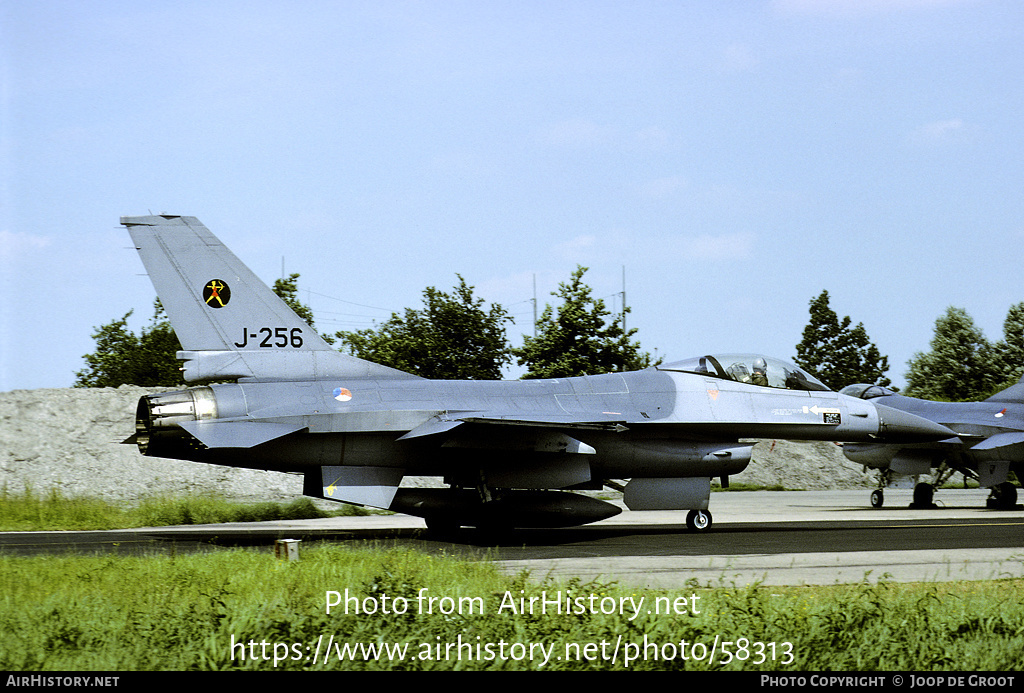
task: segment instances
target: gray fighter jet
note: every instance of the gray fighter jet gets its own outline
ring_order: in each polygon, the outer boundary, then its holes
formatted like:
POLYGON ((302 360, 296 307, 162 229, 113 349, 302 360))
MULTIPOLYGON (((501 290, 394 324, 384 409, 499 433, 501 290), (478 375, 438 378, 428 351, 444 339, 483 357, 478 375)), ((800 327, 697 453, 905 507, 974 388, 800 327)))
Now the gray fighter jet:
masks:
POLYGON ((497 381, 433 381, 345 355, 331 348, 194 217, 164 216, 122 217, 182 345, 183 374, 189 383, 216 383, 141 398, 137 409, 136 432, 130 439, 146 455, 303 474, 305 494, 424 517, 430 528, 571 526, 599 520, 620 513, 618 506, 571 491, 601 489, 605 480, 628 479, 623 500, 629 509, 688 509, 687 523, 693 530, 704 531, 712 524, 708 507, 711 479, 740 473, 750 461, 753 438, 787 438, 813 440, 913 442, 949 438, 953 432, 931 421, 834 392, 791 364, 752 355, 707 356, 633 372, 543 380, 497 381), (400 488, 404 476, 442 476, 449 488, 400 488))
POLYGON ((938 442, 907 445, 867 444, 843 444, 844 455, 850 460, 879 471, 879 487, 871 493, 871 506, 883 507, 885 487, 900 484, 902 479, 929 475, 935 467, 933 481, 918 481, 914 486, 912 507, 933 508, 933 494, 953 473, 959 472, 978 481, 980 486, 991 489, 987 507, 1009 509, 1017 508, 1017 489, 1007 478, 1011 470, 1021 479, 1024 471, 1024 378, 1019 382, 982 402, 951 403, 930 401, 903 396, 885 387, 863 384, 851 385, 840 391, 845 394, 932 420, 956 432, 956 437, 938 442))

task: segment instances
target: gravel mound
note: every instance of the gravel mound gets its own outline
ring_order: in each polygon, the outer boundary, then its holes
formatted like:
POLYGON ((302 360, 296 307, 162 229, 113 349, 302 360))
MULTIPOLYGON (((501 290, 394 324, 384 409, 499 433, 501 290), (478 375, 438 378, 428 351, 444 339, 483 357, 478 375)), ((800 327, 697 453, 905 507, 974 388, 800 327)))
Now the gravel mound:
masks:
MULTIPOLYGON (((301 495, 302 479, 300 475, 249 470, 143 456, 135 446, 120 443, 134 433, 134 412, 140 396, 161 390, 124 386, 118 388, 18 390, 0 393, 0 487, 16 493, 28 487, 41 494, 57 488, 65 497, 97 497, 109 500, 133 502, 144 497, 215 493, 231 500, 287 502, 301 495)), ((831 443, 799 443, 777 440, 760 442, 755 446, 753 460, 745 472, 732 478, 737 483, 783 486, 790 489, 831 489, 872 487, 871 477, 844 459, 839 447, 831 443)), ((426 480, 409 480, 414 485, 434 484, 426 480)))

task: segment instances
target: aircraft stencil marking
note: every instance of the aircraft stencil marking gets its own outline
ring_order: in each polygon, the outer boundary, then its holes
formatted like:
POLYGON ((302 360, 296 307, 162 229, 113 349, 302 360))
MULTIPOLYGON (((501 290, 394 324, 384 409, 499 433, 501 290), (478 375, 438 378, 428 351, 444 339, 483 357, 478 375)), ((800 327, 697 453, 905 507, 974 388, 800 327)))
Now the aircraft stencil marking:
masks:
POLYGON ((257 345, 261 348, 301 348, 303 343, 302 328, 293 328, 289 329, 285 327, 262 327, 255 331, 249 332, 250 328, 243 327, 242 341, 233 343, 236 348, 246 348, 251 338, 255 344, 261 335, 262 338, 257 345))
POLYGON ((835 408, 827 408, 819 407, 816 405, 810 407, 804 406, 803 409, 804 413, 825 414, 838 414, 842 412, 839 409, 835 408))

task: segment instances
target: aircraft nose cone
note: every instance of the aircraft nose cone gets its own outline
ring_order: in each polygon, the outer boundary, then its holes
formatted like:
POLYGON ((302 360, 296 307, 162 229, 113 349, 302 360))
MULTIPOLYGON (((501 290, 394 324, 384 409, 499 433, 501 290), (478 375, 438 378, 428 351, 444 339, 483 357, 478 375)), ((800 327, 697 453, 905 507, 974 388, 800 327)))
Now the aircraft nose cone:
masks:
POLYGON ((879 438, 887 442, 932 442, 956 437, 956 433, 947 427, 922 417, 883 405, 876 404, 879 420, 879 438))

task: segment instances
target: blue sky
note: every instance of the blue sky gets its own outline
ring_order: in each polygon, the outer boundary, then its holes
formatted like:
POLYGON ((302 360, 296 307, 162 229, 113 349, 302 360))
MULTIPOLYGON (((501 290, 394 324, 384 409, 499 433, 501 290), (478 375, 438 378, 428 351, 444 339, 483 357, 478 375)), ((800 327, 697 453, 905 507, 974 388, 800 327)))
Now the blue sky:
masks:
POLYGON ((149 322, 154 293, 118 217, 163 212, 197 216, 266 281, 293 271, 322 331, 361 328, 420 303, 424 287, 452 289, 461 273, 483 299, 505 305, 516 317, 512 341, 531 331, 533 283, 542 306, 579 263, 596 294, 617 309, 625 275, 630 325, 644 348, 671 361, 714 351, 757 351, 792 360, 813 298, 828 289, 833 310, 864 324, 900 385, 913 352, 927 350, 936 320, 949 305, 964 307, 991 340, 1000 338, 1007 309, 1024 298, 1024 5, 1015 0, 791 0, 736 2, 496 2, 221 2, 0 1, 0 390, 71 386, 96 327, 134 309, 133 327, 149 322))

